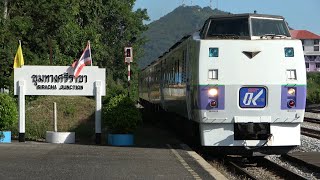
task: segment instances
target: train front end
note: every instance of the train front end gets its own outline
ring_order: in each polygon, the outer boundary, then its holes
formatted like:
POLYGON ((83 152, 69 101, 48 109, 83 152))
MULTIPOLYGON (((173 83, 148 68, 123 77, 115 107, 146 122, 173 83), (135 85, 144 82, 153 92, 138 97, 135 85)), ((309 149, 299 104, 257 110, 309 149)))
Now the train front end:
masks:
POLYGON ((300 145, 300 125, 303 121, 306 101, 306 74, 303 51, 301 41, 291 39, 286 23, 282 17, 248 14, 248 15, 219 18, 213 18, 207 21, 198 42, 199 50, 199 65, 197 70, 199 75, 197 90, 194 96, 194 115, 199 121, 201 141, 202 146, 237 146, 250 148, 255 147, 275 147, 287 149, 300 145))

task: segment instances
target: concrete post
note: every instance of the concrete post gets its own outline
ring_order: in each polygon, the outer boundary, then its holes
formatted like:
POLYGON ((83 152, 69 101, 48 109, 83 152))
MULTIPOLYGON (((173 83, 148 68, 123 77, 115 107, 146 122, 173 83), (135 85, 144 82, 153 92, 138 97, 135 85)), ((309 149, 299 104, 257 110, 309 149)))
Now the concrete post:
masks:
POLYGON ((18 82, 19 90, 19 95, 18 93, 19 99, 19 142, 25 142, 25 81, 20 81, 18 82))
POLYGON ((56 102, 54 102, 54 132, 57 132, 57 109, 56 102))
POLYGON ((101 90, 101 81, 95 81, 95 95, 96 103, 95 120, 95 126, 96 138, 95 140, 96 144, 101 144, 101 111, 102 107, 101 90))

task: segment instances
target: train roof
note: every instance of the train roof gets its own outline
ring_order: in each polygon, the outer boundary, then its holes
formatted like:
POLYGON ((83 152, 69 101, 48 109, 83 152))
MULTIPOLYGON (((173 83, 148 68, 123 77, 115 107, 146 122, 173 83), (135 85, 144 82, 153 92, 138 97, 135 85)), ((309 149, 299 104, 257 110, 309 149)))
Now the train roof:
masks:
POLYGON ((283 16, 275 15, 258 14, 251 13, 246 13, 242 14, 228 14, 220 15, 216 15, 209 17, 209 19, 213 19, 228 18, 237 18, 242 17, 246 18, 247 16, 247 18, 252 17, 260 17, 271 18, 284 19, 284 17, 283 16))
POLYGON ((170 47, 169 51, 170 51, 175 48, 185 40, 191 36, 192 35, 187 35, 185 36, 184 36, 177 42, 172 46, 170 47))
MULTIPOLYGON (((229 18, 245 18, 254 17, 271 18, 280 19, 284 19, 284 17, 279 15, 271 15, 263 14, 249 13, 245 13, 243 14, 232 14, 216 15, 212 16, 207 19, 207 21, 210 20, 214 19, 229 18)), ((160 55, 157 59, 153 61, 146 67, 141 70, 144 70, 153 65, 159 60, 167 54, 174 49, 191 36, 192 35, 186 35, 183 37, 177 42, 172 46, 169 49, 169 50, 160 55)))

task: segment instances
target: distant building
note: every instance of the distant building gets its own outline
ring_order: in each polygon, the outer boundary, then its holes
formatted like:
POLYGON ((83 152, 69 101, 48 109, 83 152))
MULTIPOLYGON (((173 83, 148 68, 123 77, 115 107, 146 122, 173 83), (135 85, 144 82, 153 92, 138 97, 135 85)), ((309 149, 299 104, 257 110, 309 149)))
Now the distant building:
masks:
POLYGON ((313 33, 309 31, 305 30, 290 30, 290 31, 292 38, 296 39, 300 39, 302 42, 305 58, 306 67, 306 71, 309 72, 320 72, 320 55, 319 46, 320 36, 313 33))

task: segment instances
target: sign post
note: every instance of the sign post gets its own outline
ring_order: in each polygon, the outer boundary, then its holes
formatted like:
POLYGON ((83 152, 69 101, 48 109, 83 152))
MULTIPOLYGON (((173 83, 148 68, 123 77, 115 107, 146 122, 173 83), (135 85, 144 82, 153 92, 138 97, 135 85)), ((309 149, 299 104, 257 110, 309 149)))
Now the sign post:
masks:
POLYGON ((25 91, 25 82, 24 80, 20 80, 15 82, 15 87, 17 83, 18 87, 14 88, 19 90, 19 92, 17 93, 14 94, 17 95, 18 95, 19 99, 19 142, 25 142, 25 91))
POLYGON ((106 70, 103 68, 99 68, 96 66, 88 66, 84 67, 80 76, 76 78, 74 76, 73 68, 69 66, 25 66, 14 69, 14 94, 19 96, 19 142, 25 142, 25 95, 45 95, 68 96, 95 96, 96 102, 95 122, 96 140, 97 145, 101 143, 101 111, 102 103, 101 96, 105 96, 106 92, 105 85, 105 74, 106 70))
POLYGON ((131 70, 130 63, 133 62, 133 48, 131 47, 125 47, 124 49, 125 63, 127 63, 128 67, 128 96, 130 96, 130 82, 131 70))

